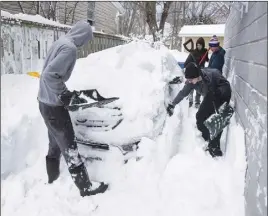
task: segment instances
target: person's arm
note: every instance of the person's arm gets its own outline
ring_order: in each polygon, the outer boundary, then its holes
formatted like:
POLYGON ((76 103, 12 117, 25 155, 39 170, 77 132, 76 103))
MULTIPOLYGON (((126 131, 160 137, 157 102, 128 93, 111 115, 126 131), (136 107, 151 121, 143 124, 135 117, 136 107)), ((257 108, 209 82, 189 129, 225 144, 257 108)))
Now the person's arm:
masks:
POLYGON ((228 80, 222 75, 218 72, 215 72, 211 75, 213 75, 213 79, 215 83, 214 87, 215 91, 214 95, 217 97, 224 98, 226 98, 229 94, 230 88, 230 84, 228 80))
POLYGON ((189 63, 194 61, 192 57, 191 53, 190 53, 187 58, 184 64, 184 69, 189 63))
POLYGON ((189 95, 189 94, 194 88, 194 84, 190 83, 186 83, 183 88, 178 94, 175 98, 172 103, 173 106, 175 106, 182 101, 185 97, 189 95))
POLYGON ((65 77, 73 70, 76 60, 76 49, 67 47, 62 49, 59 53, 48 65, 45 70, 46 70, 42 75, 43 78, 46 84, 50 89, 55 94, 59 95, 67 91, 67 87, 66 87, 65 83, 69 78, 70 77, 65 77))

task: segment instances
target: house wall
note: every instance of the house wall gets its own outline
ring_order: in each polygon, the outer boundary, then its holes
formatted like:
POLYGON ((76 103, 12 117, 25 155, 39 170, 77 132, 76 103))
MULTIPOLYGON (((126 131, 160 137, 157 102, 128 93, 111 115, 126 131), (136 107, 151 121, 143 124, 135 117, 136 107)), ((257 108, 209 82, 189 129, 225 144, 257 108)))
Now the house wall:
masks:
POLYGON ((59 1, 57 4, 58 14, 57 18, 60 23, 65 23, 65 24, 70 25, 71 25, 79 21, 80 20, 87 19, 87 12, 88 2, 78 2, 72 1, 64 2, 59 1), (68 15, 70 10, 72 9, 75 8, 75 13, 70 13, 70 15, 68 15), (68 12, 65 13, 66 7, 68 12), (71 15, 74 14, 74 16, 71 15), (66 20, 66 24, 65 21, 66 20))
MULTIPOLYGON (((41 71, 43 62, 52 43, 67 32, 70 28, 63 28, 25 21, 12 19, 1 17, 1 74, 19 74, 26 73, 30 71, 41 71)), ((94 32, 94 40, 83 46, 78 49, 78 58, 82 58, 85 57, 91 53, 99 51, 126 43, 126 42, 123 38, 111 35, 94 32)))
POLYGON ((96 2, 95 5, 95 27, 96 31, 102 31, 106 33, 115 33, 117 32, 117 28, 115 20, 118 9, 110 2, 96 2))
MULTIPOLYGON (((223 70, 224 75, 231 81, 233 93, 233 98, 235 106, 237 121, 241 123, 245 130, 246 144, 247 169, 245 179, 245 189, 244 193, 245 199, 245 208, 246 216, 267 216, 267 2, 248 2, 248 12, 243 14, 242 19, 240 13, 232 7, 226 25, 224 40, 224 47, 226 51, 225 60, 225 64, 223 70)), ((235 2, 236 6, 239 7, 239 2, 235 2)))
MULTIPOLYGON (((94 23, 96 31, 102 31, 109 34, 117 34, 117 28, 115 20, 116 19, 116 15, 119 9, 111 2, 95 1, 95 9, 94 11, 95 23, 94 23)), ((88 7, 89 3, 85 1, 84 2, 80 1, 81 2, 71 1, 65 2, 60 0, 57 4, 57 18, 60 23, 64 24, 71 25, 82 19, 87 19, 88 15, 88 7), (72 16, 71 10, 75 8, 74 16, 72 16)), ((0 8, 12 14, 23 13, 19 5, 18 1, 10 1, 8 2, 0 2, 0 8)), ((26 2, 20 1, 21 5, 23 9, 26 14, 34 15, 36 14, 36 10, 33 2, 26 2)), ((42 2, 42 5, 45 11, 45 6, 46 2, 42 2)), ((42 11, 40 11, 40 15, 43 16, 42 11)))

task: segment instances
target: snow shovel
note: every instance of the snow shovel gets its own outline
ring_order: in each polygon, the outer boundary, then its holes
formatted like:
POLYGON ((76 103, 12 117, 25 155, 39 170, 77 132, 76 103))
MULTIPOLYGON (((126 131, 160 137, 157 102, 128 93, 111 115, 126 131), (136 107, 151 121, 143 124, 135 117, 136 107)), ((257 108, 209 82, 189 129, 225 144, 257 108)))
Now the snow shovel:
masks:
POLYGON ((194 50, 194 44, 192 39, 190 37, 190 39, 186 41, 183 45, 186 50, 190 53, 194 50), (190 49, 186 46, 190 43, 191 43, 191 48, 190 49))
POLYGON ((216 113, 211 115, 208 119, 204 121, 204 125, 206 126, 209 131, 210 135, 210 139, 212 140, 216 137, 217 137, 219 133, 223 131, 223 130, 230 122, 230 120, 234 112, 234 109, 226 102, 222 105, 221 106, 217 112, 217 110, 214 102, 213 101, 214 108, 216 112, 216 113))
POLYGON ((40 78, 40 76, 39 72, 38 72, 32 71, 34 72, 27 72, 27 75, 38 78, 40 78))
POLYGON ((176 77, 172 80, 168 83, 170 84, 181 84, 183 79, 183 77, 182 76, 178 76, 176 77))

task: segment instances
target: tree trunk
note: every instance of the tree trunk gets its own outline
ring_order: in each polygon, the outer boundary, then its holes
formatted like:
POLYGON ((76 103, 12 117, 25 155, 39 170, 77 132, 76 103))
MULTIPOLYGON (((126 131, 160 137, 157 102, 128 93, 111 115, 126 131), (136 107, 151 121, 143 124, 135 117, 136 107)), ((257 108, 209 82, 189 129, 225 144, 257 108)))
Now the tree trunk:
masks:
POLYGON ((71 24, 72 22, 72 25, 74 21, 75 11, 78 3, 79 3, 78 0, 75 4, 73 11, 72 18, 71 24))
POLYGON ((25 13, 22 6, 20 1, 18 1, 18 3, 22 13, 24 14, 25 13))
POLYGON ((169 2, 165 2, 164 4, 164 8, 162 13, 159 27, 160 32, 163 36, 164 30, 165 23, 168 15, 168 14, 170 6, 172 3, 170 0, 169 2))
POLYGON ((137 7, 138 6, 134 5, 134 8, 133 8, 130 20, 126 34, 128 37, 133 27, 134 22, 136 15, 137 11, 137 7))
POLYGON ((68 23, 67 22, 67 1, 65 1, 64 10, 64 24, 68 23))
POLYGON ((145 2, 146 21, 148 24, 150 31, 153 36, 153 38, 154 42, 158 40, 156 34, 156 33, 158 30, 157 24, 156 21, 156 2, 145 2))

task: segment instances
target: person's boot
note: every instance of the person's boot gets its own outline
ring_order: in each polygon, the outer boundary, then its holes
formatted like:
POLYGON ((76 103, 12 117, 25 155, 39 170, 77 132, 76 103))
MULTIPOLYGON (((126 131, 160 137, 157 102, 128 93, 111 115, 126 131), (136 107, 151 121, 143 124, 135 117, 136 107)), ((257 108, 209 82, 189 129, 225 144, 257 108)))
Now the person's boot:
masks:
POLYGON ((195 103, 195 108, 197 108, 198 109, 200 105, 200 103, 195 103))
POLYGON ((78 188, 82 197, 87 196, 95 195, 99 193, 103 193, 107 190, 108 186, 109 185, 102 183, 104 182, 91 182, 89 179, 88 173, 83 163, 82 164, 74 168, 69 168, 69 171, 74 181, 74 182, 78 188))
POLYGON ((50 157, 46 156, 46 166, 48 178, 48 182, 49 184, 53 183, 53 181, 57 180, 59 176, 60 172, 60 159, 52 158, 48 158, 50 157))
POLYGON ((192 101, 189 101, 189 108, 192 107, 193 103, 192 101))
POLYGON ((214 148, 210 148, 209 151, 210 155, 213 157, 221 157, 223 154, 220 148, 218 147, 214 148))
POLYGON ((220 148, 220 141, 216 140, 217 141, 213 140, 209 142, 208 147, 206 150, 209 152, 212 157, 221 157, 223 154, 220 148))

